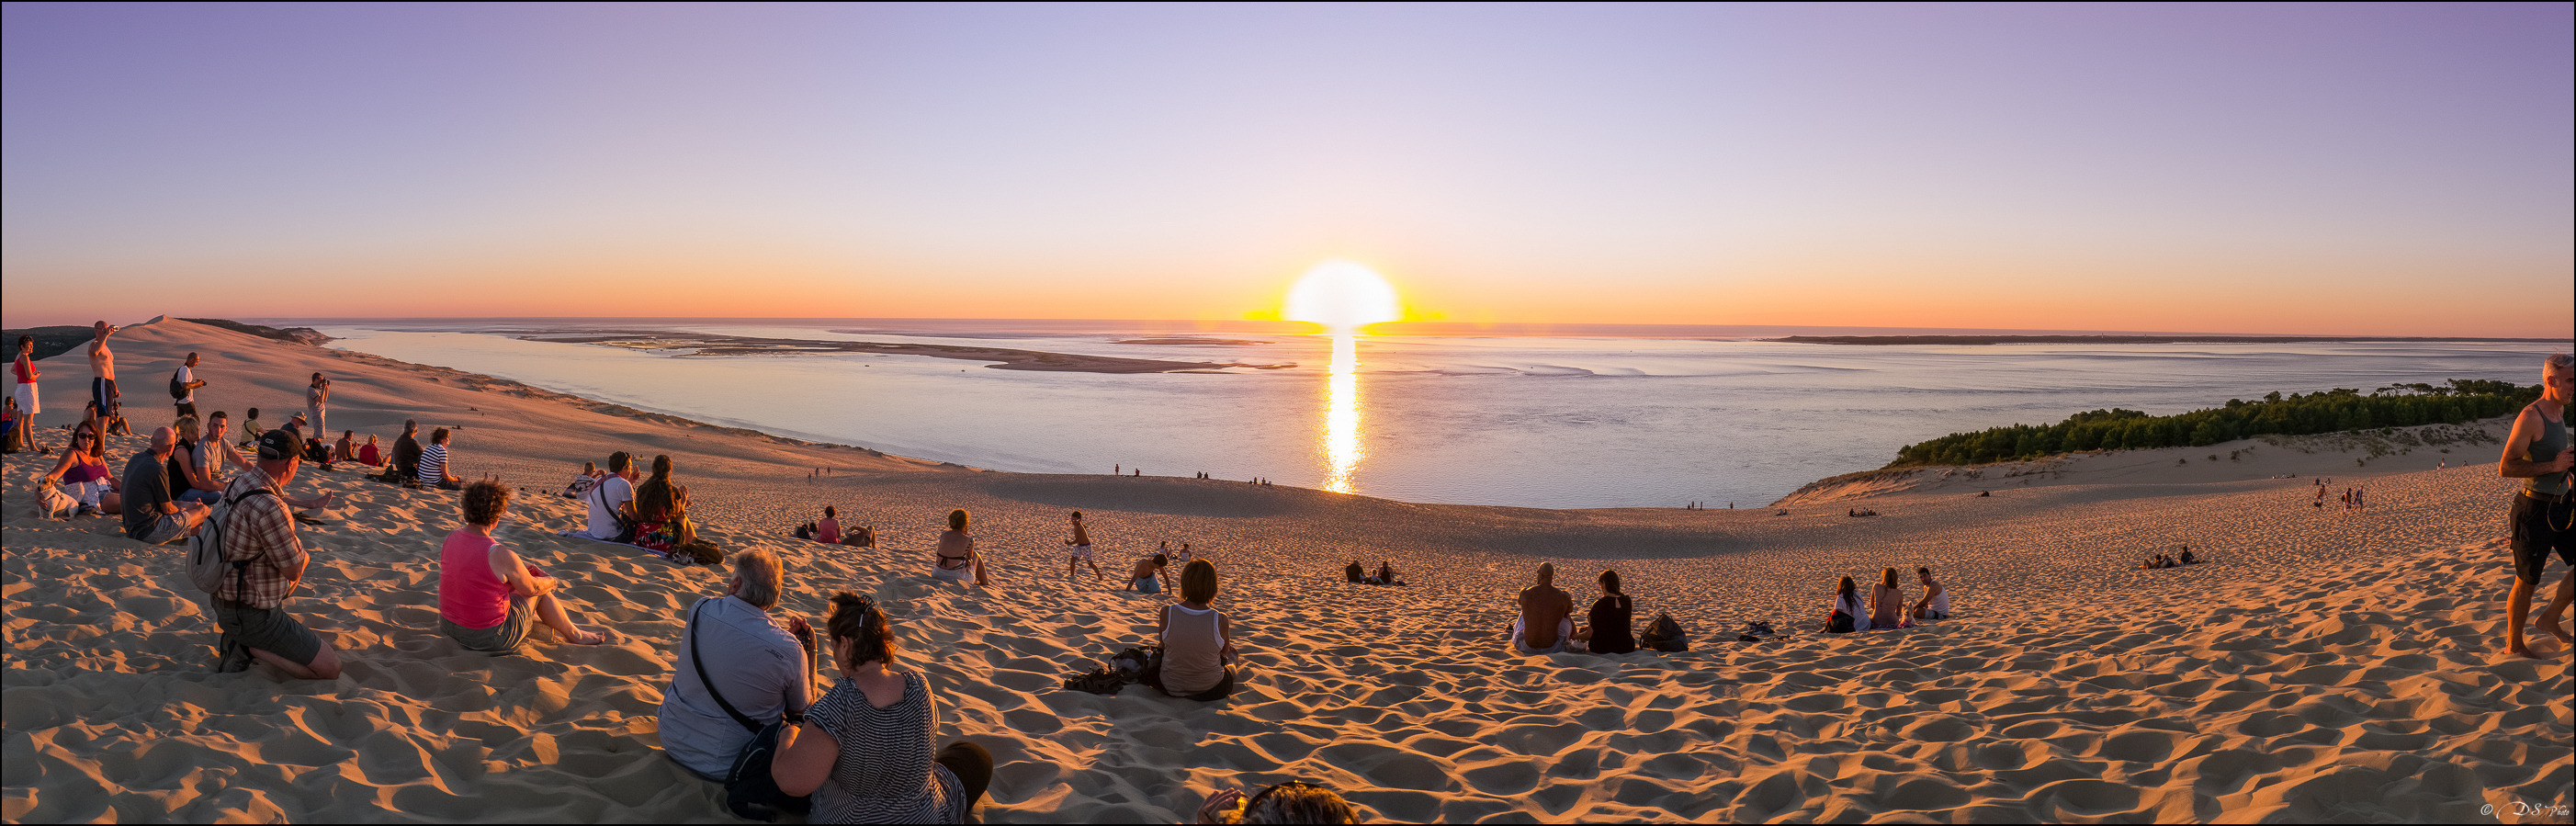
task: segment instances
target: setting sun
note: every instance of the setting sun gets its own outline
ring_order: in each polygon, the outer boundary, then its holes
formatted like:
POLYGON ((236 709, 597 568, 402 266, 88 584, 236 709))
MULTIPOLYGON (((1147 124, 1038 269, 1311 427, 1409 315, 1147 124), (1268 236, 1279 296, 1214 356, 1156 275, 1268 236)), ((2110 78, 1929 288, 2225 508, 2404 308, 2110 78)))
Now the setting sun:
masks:
POLYGON ((1321 263, 1308 271, 1291 289, 1286 300, 1284 317, 1289 320, 1321 324, 1334 331, 1355 331, 1367 325, 1397 320, 1401 314, 1395 291, 1385 279, 1367 267, 1351 262, 1335 260, 1321 263))

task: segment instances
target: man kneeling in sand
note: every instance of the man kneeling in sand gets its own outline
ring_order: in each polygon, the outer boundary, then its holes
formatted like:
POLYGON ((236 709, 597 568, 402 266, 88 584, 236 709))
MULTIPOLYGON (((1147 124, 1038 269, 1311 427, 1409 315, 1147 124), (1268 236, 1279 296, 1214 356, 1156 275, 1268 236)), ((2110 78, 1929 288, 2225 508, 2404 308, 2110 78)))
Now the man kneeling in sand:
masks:
POLYGON ((296 678, 334 680, 342 670, 334 649, 282 609, 283 600, 293 592, 310 562, 281 491, 294 479, 303 449, 297 438, 283 430, 272 430, 259 437, 256 466, 236 475, 227 486, 223 501, 231 503, 223 530, 223 558, 243 565, 211 595, 215 621, 220 631, 218 672, 246 671, 254 658, 296 678))
POLYGON ((532 631, 531 619, 542 621, 568 643, 594 646, 606 638, 578 625, 554 593, 566 583, 523 561, 511 548, 496 541, 492 534, 507 507, 513 489, 488 478, 466 486, 460 503, 464 524, 447 536, 442 548, 438 591, 441 632, 471 651, 514 652, 532 631))
POLYGON ((1511 643, 1516 652, 1527 654, 1559 653, 1565 651, 1567 641, 1574 631, 1571 616, 1573 606, 1570 595, 1552 585, 1554 570, 1553 563, 1543 563, 1538 570, 1536 583, 1519 593, 1520 615, 1511 626, 1511 643))

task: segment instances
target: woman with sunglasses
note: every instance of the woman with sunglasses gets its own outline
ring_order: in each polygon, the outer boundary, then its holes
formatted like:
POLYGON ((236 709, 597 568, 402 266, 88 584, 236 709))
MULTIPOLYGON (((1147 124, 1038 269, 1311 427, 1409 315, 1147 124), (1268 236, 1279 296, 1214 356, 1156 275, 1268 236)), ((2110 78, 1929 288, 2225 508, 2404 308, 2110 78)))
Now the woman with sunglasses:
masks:
POLYGON ((1270 787, 1247 799, 1238 789, 1220 789, 1210 794, 1199 809, 1197 824, 1355 824, 1359 822, 1357 810, 1332 790, 1320 784, 1303 780, 1292 780, 1270 787))
POLYGON ((812 797, 811 823, 963 823, 991 780, 993 760, 983 747, 961 739, 933 755, 930 747, 937 724, 937 702, 920 672, 893 669, 896 646, 886 617, 871 599, 843 591, 831 597, 835 607, 827 624, 828 648, 843 678, 806 712, 803 721, 782 733, 772 764, 773 777, 783 795, 812 797))
POLYGON ((81 505, 77 515, 105 514, 114 515, 121 512, 119 495, 113 490, 113 475, 104 461, 95 429, 74 428, 69 443, 54 469, 42 478, 39 486, 59 484, 81 505))

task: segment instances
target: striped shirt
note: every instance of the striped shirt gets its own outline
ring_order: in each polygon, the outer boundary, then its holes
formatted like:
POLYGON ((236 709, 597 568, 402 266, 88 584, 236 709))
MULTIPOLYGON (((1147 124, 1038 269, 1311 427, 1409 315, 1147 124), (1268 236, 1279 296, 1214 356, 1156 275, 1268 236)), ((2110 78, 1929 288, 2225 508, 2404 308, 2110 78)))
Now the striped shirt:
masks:
POLYGON ((418 463, 416 474, 417 478, 424 482, 434 483, 445 478, 445 464, 448 457, 446 445, 440 444, 433 444, 422 450, 418 463))
POLYGON ((807 719, 838 742, 838 754, 827 782, 814 792, 812 823, 963 823, 966 809, 962 785, 946 767, 935 764, 930 745, 937 717, 936 702, 918 673, 905 673, 903 698, 889 707, 876 708, 853 681, 841 680, 811 710, 807 719))

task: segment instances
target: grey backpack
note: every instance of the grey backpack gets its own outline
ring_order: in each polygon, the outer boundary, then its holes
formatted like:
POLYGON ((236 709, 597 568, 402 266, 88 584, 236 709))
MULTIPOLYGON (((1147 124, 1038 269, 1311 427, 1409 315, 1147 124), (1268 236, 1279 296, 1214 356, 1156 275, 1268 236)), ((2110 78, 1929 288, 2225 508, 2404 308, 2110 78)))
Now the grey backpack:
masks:
POLYGON ((242 499, 255 495, 275 495, 275 491, 266 487, 258 487, 222 501, 214 508, 197 533, 190 539, 188 572, 192 582, 198 589, 211 595, 218 594, 228 576, 238 579, 237 596, 246 591, 246 572, 251 560, 231 561, 226 559, 225 537, 230 516, 242 499))

